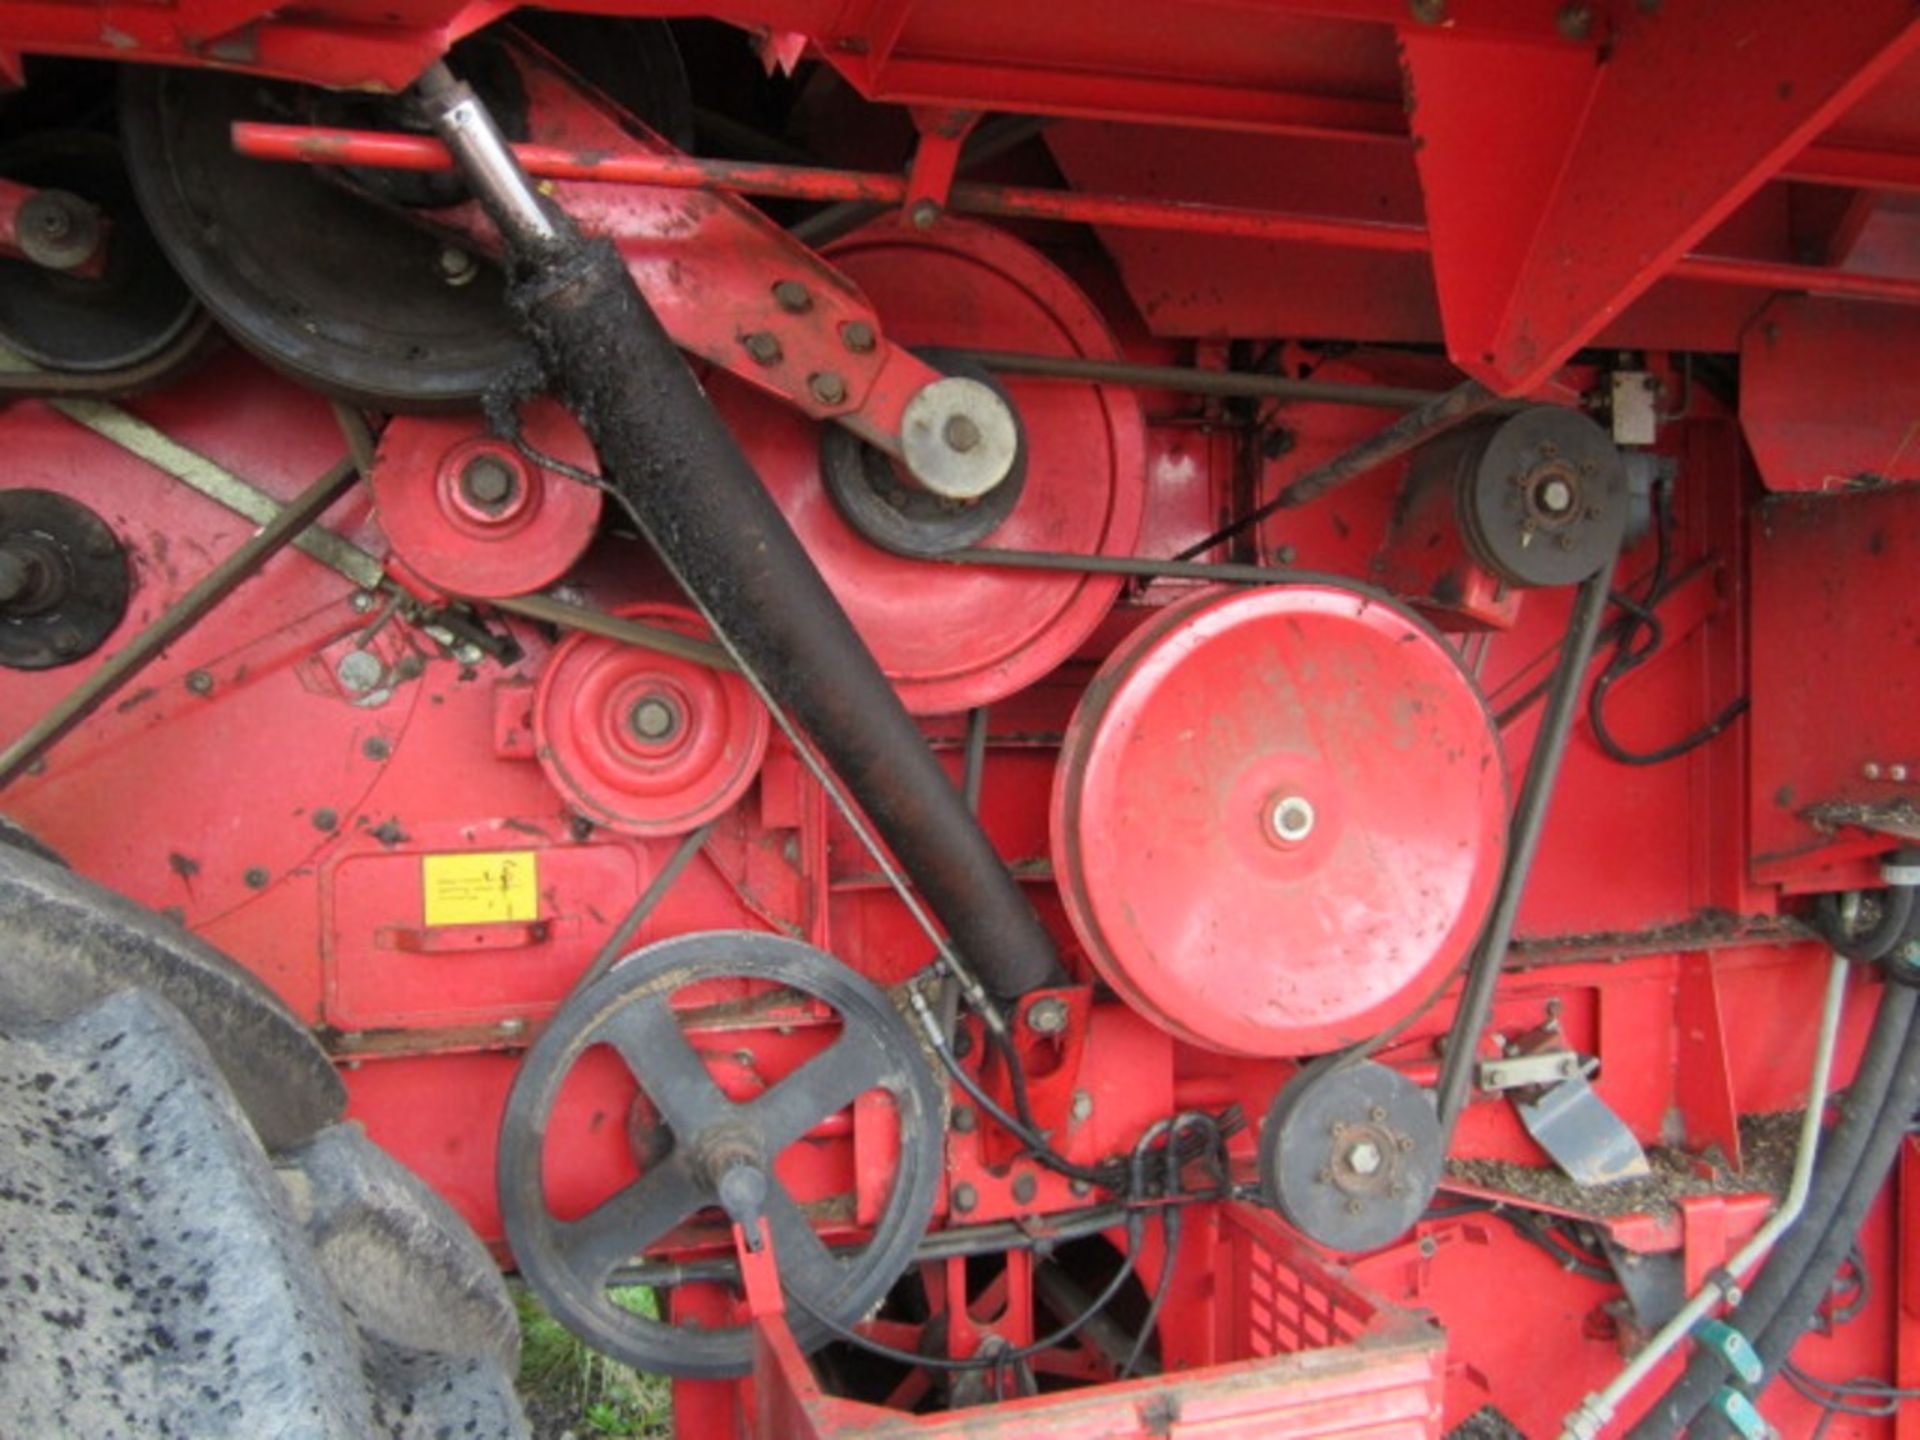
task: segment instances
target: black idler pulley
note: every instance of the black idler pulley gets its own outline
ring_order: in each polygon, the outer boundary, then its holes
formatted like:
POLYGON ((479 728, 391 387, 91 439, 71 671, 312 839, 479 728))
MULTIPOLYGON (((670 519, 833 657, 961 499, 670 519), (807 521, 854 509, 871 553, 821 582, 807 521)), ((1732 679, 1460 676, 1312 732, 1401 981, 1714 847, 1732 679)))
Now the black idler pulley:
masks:
MULTIPOLYGON (((976 500, 947 499, 899 478, 896 461, 843 426, 825 425, 821 437, 821 479, 838 512, 861 536, 890 553, 928 559, 980 544, 997 530, 1014 511, 1024 490, 1027 470, 1027 442, 1014 401, 985 368, 961 353, 925 346, 915 352, 930 365, 948 375, 974 380, 996 393, 1004 406, 995 415, 1012 421, 1015 458, 1004 479, 976 500)), ((985 444, 984 423, 962 438, 985 444)), ((947 424, 974 426, 970 418, 956 414, 947 424)))
POLYGON ((129 568, 123 549, 111 528, 87 506, 55 492, 37 489, 0 490, 0 666, 30 671, 74 663, 98 649, 125 616, 130 590, 129 568))
MULTIPOLYGON (((241 76, 156 68, 127 70, 122 81, 121 122, 128 159, 142 208, 178 270, 224 327, 248 348, 301 381, 349 401, 400 410, 465 408, 533 358, 508 307, 502 273, 432 227, 432 211, 470 198, 459 177, 262 162, 235 153, 229 129, 238 120, 417 131, 423 128, 406 97, 335 94, 241 76)), ((687 111, 685 76, 666 26, 553 16, 556 52, 643 120, 671 133, 687 111)), ((510 46, 483 36, 456 48, 456 56, 514 140, 529 138, 528 100, 510 46)))
POLYGON ((1369 1061, 1347 1061, 1332 1055, 1302 1069, 1279 1091, 1260 1137, 1259 1166, 1263 1197, 1295 1228, 1319 1244, 1344 1252, 1367 1251, 1391 1242, 1415 1225, 1438 1185, 1443 1157, 1443 1139, 1431 1094, 1394 1070, 1369 1061))
POLYGON ((1422 447, 1410 466, 1409 491, 1416 493, 1429 483, 1452 484, 1461 530, 1476 560, 1515 587, 1573 585, 1593 574, 1620 550, 1631 507, 1627 470, 1623 457, 1602 427, 1576 410, 1541 404, 1502 418, 1470 423, 1422 447))
POLYGON ((60 372, 97 372, 124 369, 154 357, 183 334, 195 314, 195 301, 144 222, 114 141, 89 131, 46 131, 0 148, 0 177, 39 190, 21 209, 15 226, 28 257, 0 259, 0 343, 40 366, 60 372))

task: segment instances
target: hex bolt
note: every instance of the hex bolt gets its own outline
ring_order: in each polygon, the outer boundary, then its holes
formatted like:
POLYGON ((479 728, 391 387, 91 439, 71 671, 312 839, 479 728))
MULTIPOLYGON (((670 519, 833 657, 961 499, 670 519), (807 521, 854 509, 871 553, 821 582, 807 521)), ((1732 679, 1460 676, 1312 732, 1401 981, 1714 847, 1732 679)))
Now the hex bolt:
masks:
POLYGON ((1582 41, 1588 39, 1591 33, 1593 17, 1592 7, 1585 3, 1570 3, 1562 6, 1556 15, 1556 27, 1563 38, 1573 41, 1582 41))
POLYGON ((978 1192, 972 1184, 963 1182, 955 1187, 952 1193, 952 1203, 955 1211, 961 1213, 971 1212, 978 1204, 978 1192))
POLYGON ((473 256, 460 247, 448 245, 442 247, 437 256, 436 264, 441 277, 446 284, 457 287, 470 283, 478 274, 479 266, 473 256))
POLYGON ((243 878, 245 884, 249 888, 257 890, 265 888, 270 880, 270 874, 264 867, 249 867, 244 873, 243 878))
POLYGON ((807 287, 799 281, 787 279, 774 283, 773 295, 780 308, 790 314, 804 314, 812 308, 813 300, 807 287))
POLYGON ((211 693, 214 687, 213 677, 206 670, 193 670, 187 676, 185 682, 189 691, 194 694, 204 696, 211 693))
POLYGON ((842 324, 838 329, 842 342, 849 351, 858 354, 864 354, 873 351, 877 342, 875 331, 871 325, 863 321, 850 321, 842 324))
POLYGON ((1879 764, 1869 760, 1862 767, 1863 777, 1868 780, 1877 780, 1881 778, 1882 770, 1879 764))
POLYGON ((1094 1110, 1094 1102, 1090 1093, 1083 1089, 1076 1089, 1071 1099, 1069 1113, 1070 1119, 1077 1123, 1083 1123, 1090 1118, 1094 1110))
POLYGON ((467 461, 461 472, 461 491, 470 502, 486 508, 498 508, 509 502, 517 491, 518 481, 511 466, 498 455, 482 454, 467 461))
POLYGON ((1029 1171, 1024 1171, 1015 1177, 1011 1189, 1012 1197, 1017 1204, 1026 1205, 1031 1203, 1037 1193, 1037 1182, 1034 1175, 1029 1171))
POLYGON ((959 1133, 972 1133, 977 1125, 977 1117, 974 1110, 967 1106, 956 1106, 952 1112, 951 1121, 952 1129, 959 1133))
POLYGON ((453 653, 454 659, 461 665, 467 667, 477 666, 483 658, 484 653, 480 646, 472 642, 464 642, 455 647, 453 653))
POLYGON ((771 331, 756 331, 742 337, 742 343, 748 354, 759 365, 769 367, 779 363, 783 355, 782 348, 778 339, 771 331))
POLYGON ((390 757, 391 747, 383 737, 373 736, 364 741, 361 748, 364 756, 369 760, 377 762, 384 761, 390 757))
POLYGON ((1409 0, 1408 10, 1411 16, 1417 23, 1428 25, 1438 24, 1446 20, 1447 12, 1446 0, 1409 0))
POLYGON ((1411 1152, 1415 1147, 1415 1139, 1410 1135, 1401 1134, 1396 1140, 1397 1147, 1403 1152, 1411 1152))
POLYGON ((1909 768, 1903 764, 1894 764, 1887 770, 1887 779, 1897 783, 1905 783, 1909 777, 1909 768))
POLYGON ((1417 1250, 1422 1258, 1432 1259, 1438 1250, 1438 1242, 1432 1235, 1420 1237, 1417 1243, 1417 1250))
POLYGON ((1090 1181, 1077 1178, 1069 1181, 1069 1190, 1074 1196, 1083 1198, 1091 1194, 1093 1187, 1090 1181))
POLYGON ((1026 1024, 1038 1035, 1057 1035, 1066 1029, 1069 1017, 1069 1008, 1063 1000, 1049 996, 1035 1001, 1026 1012, 1026 1024))
POLYGON ((365 614, 371 610, 375 602, 375 596, 369 591, 361 590, 354 593, 349 600, 350 608, 356 613, 365 614))
POLYGON ((1344 1208, 1347 1214, 1356 1216, 1362 1213, 1364 1207, 1362 1201, 1356 1197, 1347 1200, 1344 1208))
POLYGON ((1370 1109, 1369 1116, 1370 1120, 1376 1124, 1383 1124, 1388 1118, 1387 1112, 1384 1107, 1375 1106, 1370 1109))
POLYGON ((338 826, 338 813, 331 808, 323 807, 314 811, 311 816, 311 822, 316 829, 326 833, 332 833, 338 826))
POLYGON ((938 203, 930 199, 921 199, 913 204, 909 212, 909 217, 913 227, 920 230, 930 230, 940 218, 941 208, 938 203))
POLYGON ((1554 477, 1542 483, 1539 490, 1539 498, 1542 508, 1550 513, 1561 514, 1571 508, 1574 498, 1574 493, 1570 484, 1562 478, 1554 477))
POLYGON ((1370 1140, 1362 1140, 1351 1146, 1346 1152, 1345 1163, 1352 1172, 1361 1176, 1371 1176, 1377 1173, 1384 1163, 1384 1157, 1378 1145, 1370 1140))
POLYGON ((943 429, 943 437, 946 444, 953 451, 964 454, 971 451, 980 443, 981 437, 977 424, 968 416, 957 414, 948 419, 943 429))
POLYGON ((1556 537, 1556 546, 1563 551, 1570 551, 1575 548, 1576 541, 1574 535, 1564 533, 1556 537))
POLYGON ((835 372, 820 372, 809 377, 809 391, 815 401, 823 405, 836 406, 844 402, 847 394, 844 380, 835 372))
POLYGON ((376 653, 363 649, 349 650, 335 666, 335 675, 343 691, 352 696, 363 696, 377 689, 385 675, 385 666, 376 653))

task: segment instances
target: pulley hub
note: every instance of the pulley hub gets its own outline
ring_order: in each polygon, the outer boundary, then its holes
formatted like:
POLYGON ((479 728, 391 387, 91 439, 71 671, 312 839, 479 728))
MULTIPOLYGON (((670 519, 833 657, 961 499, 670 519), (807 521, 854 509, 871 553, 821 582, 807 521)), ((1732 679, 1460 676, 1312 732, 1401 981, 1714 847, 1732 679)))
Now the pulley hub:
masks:
MULTIPOLYGON (((743 677, 594 635, 579 634, 558 646, 542 676, 534 709, 537 755, 549 779, 580 813, 611 829, 639 836, 670 836, 687 832, 731 807, 754 781, 764 757, 770 733, 770 717, 743 677)), ((641 605, 618 613, 704 640, 710 634, 705 624, 690 611, 666 605, 641 605)))
MULTIPOLYGON (((565 575, 593 541, 604 498, 597 487, 540 464, 510 443, 489 434, 470 418, 403 416, 392 419, 382 437, 371 482, 380 520, 398 557, 412 573, 434 589, 474 597, 519 595, 543 588, 565 575)), ((577 425, 555 401, 542 400, 527 406, 520 422, 527 450, 591 473, 596 468, 592 447, 577 425)))
POLYGON ((125 616, 131 582, 125 554, 114 532, 92 509, 62 494, 39 489, 0 490, 0 666, 24 670, 45 669, 78 661, 98 649, 125 616))
POLYGON ((1107 613, 1122 583, 1118 577, 927 563, 922 557, 969 545, 1131 555, 1144 506, 1145 438, 1138 402, 1129 391, 1093 385, 1011 380, 1003 386, 951 356, 951 347, 981 347, 1117 359, 1117 345, 1097 309, 1067 278, 1029 246, 990 228, 947 220, 933 233, 876 224, 835 246, 830 257, 862 288, 886 322, 887 334, 949 373, 910 404, 903 441, 916 468, 979 498, 953 500, 891 473, 897 463, 854 437, 827 430, 741 383, 715 375, 709 391, 747 456, 909 709, 921 714, 951 713, 996 700, 1023 688, 1067 659, 1107 613), (975 457, 1002 455, 1011 444, 1017 457, 1013 469, 982 492, 974 488, 999 467, 997 460, 974 475, 975 457))
POLYGON ((1471 945, 1492 898, 1505 846, 1506 777, 1498 738, 1479 694, 1446 645, 1411 614, 1377 595, 1329 582, 1202 594, 1162 611, 1113 653, 1068 728, 1052 801, 1054 861, 1071 921, 1095 964, 1113 987, 1178 1037, 1211 1049, 1260 1056, 1309 1055, 1369 1037, 1421 1000, 1471 945))

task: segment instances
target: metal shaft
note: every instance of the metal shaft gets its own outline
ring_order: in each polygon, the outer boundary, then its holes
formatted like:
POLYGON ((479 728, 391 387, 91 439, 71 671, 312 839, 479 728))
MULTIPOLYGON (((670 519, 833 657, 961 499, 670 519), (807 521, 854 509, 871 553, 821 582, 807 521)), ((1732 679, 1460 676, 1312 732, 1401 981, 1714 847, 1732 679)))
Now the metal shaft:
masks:
POLYGON ((342 459, 269 520, 257 533, 239 546, 150 625, 100 667, 0 754, 0 788, 8 784, 128 683, 156 657, 306 529, 358 479, 359 471, 351 459, 342 459))
MULTIPOLYGON (((519 215, 526 176, 504 183, 483 159, 464 171, 476 195, 501 228, 526 276, 511 292, 555 388, 592 438, 614 492, 720 637, 772 702, 795 720, 871 821, 974 970, 1003 998, 1058 981, 1063 974, 1054 947, 1025 896, 698 383, 611 244, 584 240, 562 219, 552 242, 519 215)), ((479 104, 456 87, 434 105, 439 130, 458 155, 446 109, 479 104)))
POLYGON ((1568 633, 1512 820, 1506 865, 1485 932, 1469 966, 1466 983, 1449 1034, 1436 1092, 1436 1107, 1444 1137, 1449 1139, 1468 1098, 1481 1034, 1486 1027, 1519 907, 1537 850, 1574 719, 1587 669, 1595 649, 1616 563, 1613 558, 1581 585, 1576 595, 1568 633))

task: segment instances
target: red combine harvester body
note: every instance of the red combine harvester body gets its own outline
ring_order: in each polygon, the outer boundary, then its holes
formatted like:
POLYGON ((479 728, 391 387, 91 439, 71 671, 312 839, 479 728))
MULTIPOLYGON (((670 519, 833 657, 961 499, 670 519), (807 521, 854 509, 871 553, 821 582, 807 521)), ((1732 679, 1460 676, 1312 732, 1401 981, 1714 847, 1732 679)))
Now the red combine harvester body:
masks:
POLYGON ((0 1119, 21 1138, 0 1176, 0 1396, 31 1433, 341 1434, 527 1433, 500 1375, 514 1344, 495 1269, 513 1269, 587 1345, 674 1380, 683 1436, 1816 1436, 1920 1440, 1920 587, 1920 18, 1911 5, 1515 0, 577 1, 565 13, 439 0, 37 0, 0 6, 0 816, 0 1119), (247 1387, 294 1352, 323 1379, 247 1387))

